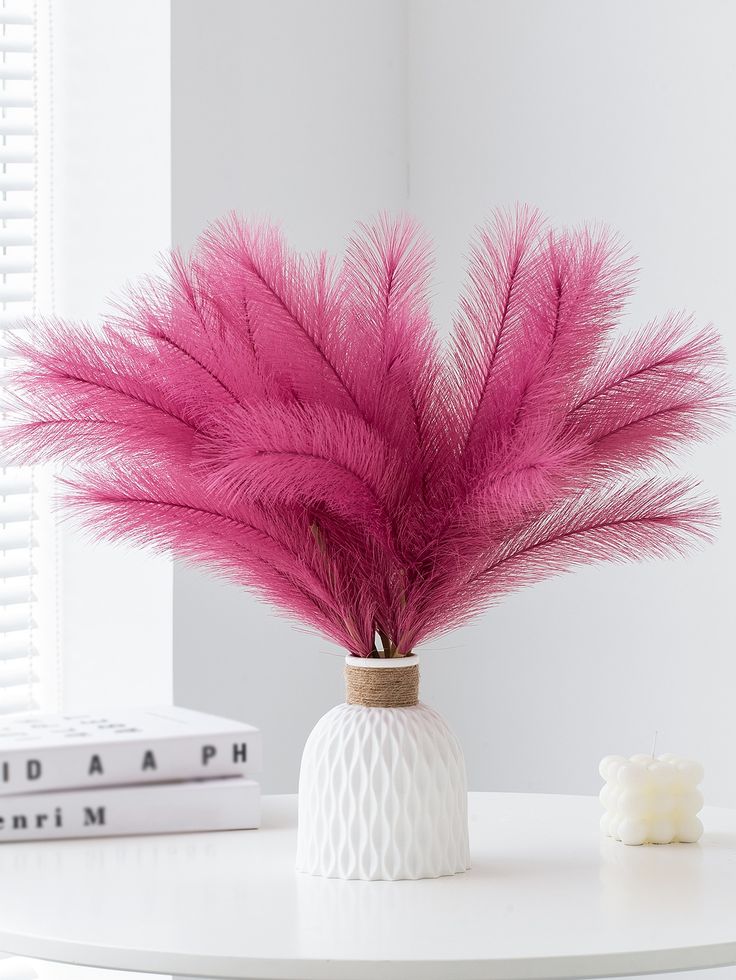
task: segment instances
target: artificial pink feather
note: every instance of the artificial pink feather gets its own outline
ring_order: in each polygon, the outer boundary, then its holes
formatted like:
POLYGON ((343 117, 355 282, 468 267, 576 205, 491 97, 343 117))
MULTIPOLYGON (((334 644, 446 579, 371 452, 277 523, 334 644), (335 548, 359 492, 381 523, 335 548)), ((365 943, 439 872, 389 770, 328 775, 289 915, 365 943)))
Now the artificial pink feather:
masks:
POLYGON ((220 570, 359 656, 401 656, 519 587, 587 562, 675 555, 712 532, 715 510, 693 482, 664 474, 683 445, 721 429, 730 406, 716 333, 675 315, 630 336, 616 336, 616 324, 633 283, 633 264, 613 237, 595 229, 548 231, 537 213, 521 208, 498 216, 478 234, 450 348, 443 351, 429 313, 430 248, 411 221, 383 218, 357 231, 338 270, 323 256, 303 258, 290 252, 277 229, 229 219, 208 229, 189 258, 173 253, 161 277, 144 281, 102 329, 49 321, 32 324, 31 339, 17 345, 25 363, 12 377, 14 424, 2 433, 6 458, 21 464, 58 460, 69 463, 67 501, 96 535, 115 540, 123 536, 220 570))

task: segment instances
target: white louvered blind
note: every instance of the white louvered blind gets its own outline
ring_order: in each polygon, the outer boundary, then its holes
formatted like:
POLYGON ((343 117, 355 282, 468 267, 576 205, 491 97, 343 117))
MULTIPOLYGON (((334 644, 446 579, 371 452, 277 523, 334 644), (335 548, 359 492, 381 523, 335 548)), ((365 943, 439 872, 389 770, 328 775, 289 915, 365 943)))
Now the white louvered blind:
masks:
MULTIPOLYGON (((34 5, 33 0, 1 0, 0 5, 0 353, 4 375, 9 366, 8 340, 24 317, 35 312, 36 150, 37 106, 34 5)), ((38 562, 36 522, 36 477, 32 471, 0 466, 0 714, 37 708, 38 660, 36 645, 36 571, 38 562)))

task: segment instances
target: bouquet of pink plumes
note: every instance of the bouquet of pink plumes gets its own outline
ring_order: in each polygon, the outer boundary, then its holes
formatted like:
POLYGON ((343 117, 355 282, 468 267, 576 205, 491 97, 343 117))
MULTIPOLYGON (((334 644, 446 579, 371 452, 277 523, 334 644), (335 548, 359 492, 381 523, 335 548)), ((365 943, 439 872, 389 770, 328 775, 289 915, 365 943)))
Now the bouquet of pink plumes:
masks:
POLYGON ((632 264, 609 234, 591 230, 547 231, 536 214, 520 209, 482 229, 472 249, 468 279, 449 346, 442 348, 429 313, 429 246, 409 221, 383 219, 355 234, 338 269, 323 256, 304 258, 289 252, 277 230, 230 219, 207 230, 189 259, 173 253, 162 278, 146 280, 102 328, 38 321, 19 348, 24 362, 13 378, 15 423, 4 433, 5 449, 15 463, 65 461, 67 499, 97 536, 124 537, 218 569, 359 656, 402 656, 518 587, 586 562, 675 555, 712 532, 714 504, 701 498, 693 480, 666 475, 677 449, 720 428, 727 406, 717 334, 675 314, 626 336, 614 331, 634 278, 632 264))

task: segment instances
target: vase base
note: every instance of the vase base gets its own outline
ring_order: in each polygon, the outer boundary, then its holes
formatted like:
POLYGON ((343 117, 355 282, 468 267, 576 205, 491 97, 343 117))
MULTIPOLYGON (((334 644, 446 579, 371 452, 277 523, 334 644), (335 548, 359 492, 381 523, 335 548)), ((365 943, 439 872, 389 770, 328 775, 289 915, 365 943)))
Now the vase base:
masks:
POLYGON ((470 867, 467 814, 467 793, 464 762, 460 743, 438 713, 421 702, 408 707, 386 708, 344 704, 332 709, 316 725, 305 746, 300 778, 297 871, 307 875, 350 880, 389 881, 444 877, 462 873, 470 867))
POLYGON ((345 875, 338 873, 326 873, 320 870, 310 870, 296 866, 295 870, 298 874, 308 877, 318 877, 333 880, 389 881, 433 879, 463 874, 473 866, 469 863, 465 867, 454 871, 450 870, 444 871, 434 871, 430 873, 402 874, 392 877, 381 875, 370 877, 360 874, 345 875))

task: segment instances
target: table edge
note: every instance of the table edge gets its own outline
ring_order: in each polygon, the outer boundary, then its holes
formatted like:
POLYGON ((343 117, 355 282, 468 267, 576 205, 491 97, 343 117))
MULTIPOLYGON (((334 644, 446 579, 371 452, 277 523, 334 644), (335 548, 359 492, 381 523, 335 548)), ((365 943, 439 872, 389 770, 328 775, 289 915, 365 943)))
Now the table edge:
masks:
POLYGON ((666 947, 661 949, 506 959, 363 960, 309 958, 261 959, 244 959, 224 955, 215 957, 159 950, 127 950, 24 935, 8 935, 0 931, 0 950, 8 954, 78 966, 157 974, 178 974, 187 977, 206 977, 212 980, 374 980, 379 973, 383 980, 445 980, 450 970, 453 980, 577 980, 707 969, 736 965, 736 941, 690 947, 666 947))

